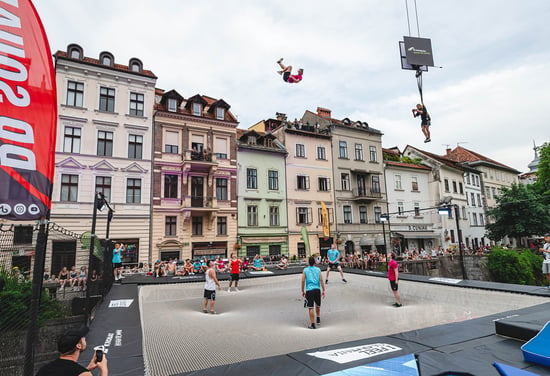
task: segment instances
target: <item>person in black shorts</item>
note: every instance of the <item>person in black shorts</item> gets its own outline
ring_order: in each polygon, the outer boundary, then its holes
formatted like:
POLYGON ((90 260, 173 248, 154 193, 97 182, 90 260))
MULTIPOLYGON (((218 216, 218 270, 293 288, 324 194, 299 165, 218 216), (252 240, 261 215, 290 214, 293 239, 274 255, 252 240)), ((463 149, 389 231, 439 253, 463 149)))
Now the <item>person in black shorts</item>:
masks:
POLYGON ((303 78, 303 70, 304 69, 300 68, 295 76, 291 74, 292 70, 292 66, 286 66, 282 64, 283 58, 280 58, 277 62, 277 63, 280 67, 282 70, 277 72, 283 76, 283 81, 284 81, 288 83, 299 83, 303 78))
POLYGON ((302 297, 305 297, 304 307, 309 309, 309 314, 310 322, 309 329, 316 329, 316 325, 320 325, 321 322, 320 317, 321 297, 325 298, 325 285, 323 282, 323 278, 321 270, 315 266, 315 258, 311 255, 308 260, 309 267, 304 268, 302 275, 301 284, 302 297), (316 321, 314 320, 316 315, 316 321))
POLYGON ((431 124, 431 119, 426 108, 423 104, 417 104, 415 109, 412 109, 413 115, 415 118, 419 116, 421 117, 421 128, 423 133, 425 137, 425 143, 431 141, 429 128, 431 124))

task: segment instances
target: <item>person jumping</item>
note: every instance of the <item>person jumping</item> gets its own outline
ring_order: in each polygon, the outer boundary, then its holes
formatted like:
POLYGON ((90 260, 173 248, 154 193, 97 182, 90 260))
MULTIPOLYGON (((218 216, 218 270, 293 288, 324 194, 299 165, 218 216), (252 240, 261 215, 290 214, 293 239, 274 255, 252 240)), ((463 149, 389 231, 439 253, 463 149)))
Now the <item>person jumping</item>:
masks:
POLYGON ((425 138, 424 142, 426 143, 431 141, 429 128, 431 124, 431 119, 426 108, 423 104, 417 104, 415 109, 412 109, 413 116, 416 118, 416 117, 421 116, 421 128, 425 138))
POLYGON ((292 66, 286 66, 282 64, 283 58, 281 58, 276 62, 280 65, 281 70, 277 72, 283 76, 283 80, 288 83, 297 83, 301 81, 302 81, 303 75, 303 70, 301 67, 298 71, 298 75, 291 75, 292 70, 292 66))

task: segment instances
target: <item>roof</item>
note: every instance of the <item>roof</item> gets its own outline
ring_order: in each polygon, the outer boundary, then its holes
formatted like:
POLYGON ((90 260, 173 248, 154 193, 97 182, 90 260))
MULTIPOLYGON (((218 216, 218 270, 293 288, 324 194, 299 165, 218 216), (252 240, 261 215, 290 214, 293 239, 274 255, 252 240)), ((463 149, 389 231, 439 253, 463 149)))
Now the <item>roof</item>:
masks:
POLYGON ((101 64, 98 59, 88 57, 84 57, 81 59, 75 59, 68 56, 66 51, 58 50, 54 55, 55 59, 56 58, 67 60, 84 63, 84 64, 97 66, 102 68, 125 72, 126 73, 154 78, 156 79, 157 77, 152 71, 143 69, 141 72, 137 72, 130 70, 129 66, 115 63, 113 66, 109 66, 101 64))
POLYGON ((508 170, 515 173, 521 172, 513 168, 496 161, 492 159, 470 150, 460 146, 457 146, 456 148, 447 152, 446 158, 453 160, 457 162, 475 162, 493 165, 493 166, 508 170))
POLYGON ((390 161, 386 161, 384 162, 388 165, 399 167, 411 168, 425 170, 429 171, 432 169, 426 166, 413 164, 400 162, 390 161))
POLYGON ((452 160, 445 157, 422 150, 419 149, 409 145, 404 149, 406 149, 410 148, 419 152, 449 167, 457 169, 463 171, 465 170, 465 167, 460 165, 458 162, 452 160))

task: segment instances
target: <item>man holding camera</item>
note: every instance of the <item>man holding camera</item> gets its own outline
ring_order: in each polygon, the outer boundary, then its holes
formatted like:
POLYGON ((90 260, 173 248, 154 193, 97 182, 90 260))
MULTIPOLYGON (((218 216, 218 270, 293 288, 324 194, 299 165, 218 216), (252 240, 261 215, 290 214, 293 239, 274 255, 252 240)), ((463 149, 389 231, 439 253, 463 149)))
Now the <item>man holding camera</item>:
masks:
POLYGON ((85 337, 90 329, 85 326, 77 330, 69 330, 60 337, 58 341, 58 350, 60 354, 59 358, 47 364, 40 369, 36 376, 52 376, 56 375, 73 376, 92 376, 91 371, 97 368, 100 370, 100 376, 108 376, 107 359, 101 350, 94 351, 94 354, 87 367, 84 367, 77 363, 81 353, 86 350, 87 345, 85 337))
POLYGON ((544 234, 544 237, 545 243, 541 249, 540 247, 538 251, 543 252, 544 259, 542 267, 542 271, 545 276, 547 280, 547 288, 550 288, 550 232, 544 234))

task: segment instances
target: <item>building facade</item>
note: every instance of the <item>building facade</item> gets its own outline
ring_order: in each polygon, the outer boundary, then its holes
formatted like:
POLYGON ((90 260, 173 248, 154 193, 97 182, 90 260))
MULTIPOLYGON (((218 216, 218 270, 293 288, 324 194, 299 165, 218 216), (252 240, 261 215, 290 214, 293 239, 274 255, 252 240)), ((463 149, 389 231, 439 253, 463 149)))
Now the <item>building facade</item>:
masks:
POLYGON ((155 104, 154 122, 155 126, 154 155, 152 250, 153 259, 180 259, 222 256, 226 258, 237 242, 237 190, 236 181, 237 173, 236 136, 237 120, 229 110, 230 106, 222 99, 217 100, 208 96, 196 95, 185 99, 175 90, 167 91, 157 90, 155 104))

